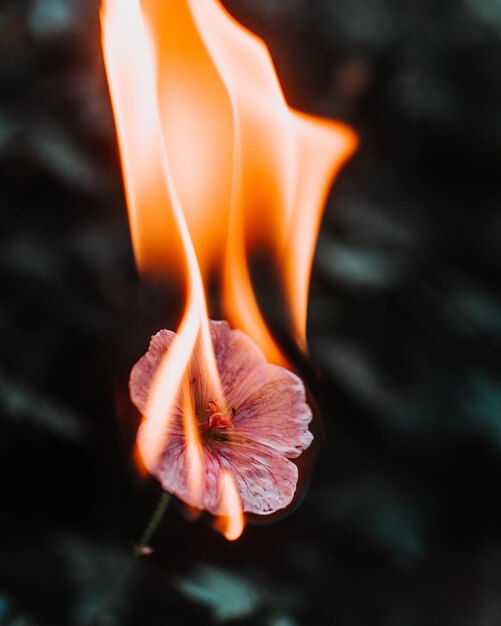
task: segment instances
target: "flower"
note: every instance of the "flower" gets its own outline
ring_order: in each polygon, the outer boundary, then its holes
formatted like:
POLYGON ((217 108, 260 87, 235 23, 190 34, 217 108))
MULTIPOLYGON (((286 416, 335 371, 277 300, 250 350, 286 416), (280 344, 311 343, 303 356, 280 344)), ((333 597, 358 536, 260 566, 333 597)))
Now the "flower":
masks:
MULTIPOLYGON (((202 487, 199 494, 194 494, 189 484, 185 433, 183 429, 182 398, 178 397, 166 422, 170 425, 165 447, 152 471, 164 488, 191 506, 218 515, 220 494, 219 485, 221 471, 231 471, 245 512, 259 514, 270 514, 289 505, 295 493, 298 476, 297 466, 289 460, 298 457, 312 442, 313 436, 307 427, 313 416, 306 401, 304 384, 296 375, 282 367, 268 363, 259 347, 245 334, 239 330, 232 330, 225 321, 211 321, 209 327, 224 398, 212 397, 198 348, 194 351, 188 369, 191 399, 200 433, 203 468, 202 487)), ((132 400, 139 410, 144 413, 153 379, 162 358, 176 335, 168 330, 162 330, 152 337, 148 351, 133 367, 130 378, 130 391, 132 400)), ((141 431, 137 442, 141 449, 141 431)))

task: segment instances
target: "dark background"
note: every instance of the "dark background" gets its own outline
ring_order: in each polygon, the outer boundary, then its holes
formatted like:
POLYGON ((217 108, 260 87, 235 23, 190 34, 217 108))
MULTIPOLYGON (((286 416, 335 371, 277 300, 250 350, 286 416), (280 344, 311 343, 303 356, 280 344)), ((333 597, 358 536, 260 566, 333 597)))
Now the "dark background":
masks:
POLYGON ((249 526, 241 540, 230 545, 204 521, 188 522, 179 506, 173 505, 156 539, 156 553, 139 562, 129 577, 115 585, 160 494, 157 485, 139 480, 130 460, 130 433, 117 416, 135 416, 127 400, 126 377, 140 344, 144 346, 143 320, 149 297, 140 287, 133 265, 114 130, 100 52, 98 6, 95 0, 1 0, 0 7, 0 466, 2 476, 0 546, 0 625, 5 626, 58 626, 87 624, 102 610, 94 624, 148 626, 222 623, 276 626, 498 626, 501 622, 501 388, 500 375, 501 181, 501 4, 500 0, 228 0, 224 3, 239 20, 264 37, 273 54, 289 103, 302 110, 345 120, 360 133, 361 149, 341 174, 328 205, 314 269, 309 332, 313 358, 323 374, 316 390, 326 432, 304 502, 294 514, 271 526, 249 526))

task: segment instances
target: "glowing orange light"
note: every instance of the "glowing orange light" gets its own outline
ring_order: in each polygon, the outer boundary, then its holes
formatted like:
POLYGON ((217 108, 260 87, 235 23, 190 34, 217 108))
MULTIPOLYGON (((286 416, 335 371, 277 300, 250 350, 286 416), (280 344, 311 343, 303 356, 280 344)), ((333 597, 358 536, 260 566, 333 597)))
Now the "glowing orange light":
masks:
MULTIPOLYGON (((287 105, 265 43, 237 23, 216 0, 103 0, 101 13, 104 57, 117 129, 134 251, 138 267, 143 276, 183 277, 187 288, 186 307, 174 342, 158 370, 138 438, 139 453, 146 469, 153 469, 165 444, 168 431, 168 418, 195 346, 200 342, 208 380, 218 398, 223 398, 210 336, 204 286, 210 271, 217 270, 221 279, 225 315, 232 325, 247 332, 275 364, 286 362, 263 317, 253 289, 248 262, 248 250, 257 246, 268 249, 276 265, 283 269, 283 282, 293 333, 299 346, 305 351, 307 304, 311 266, 325 198, 334 176, 356 147, 355 133, 343 125, 296 112, 287 105)), ((231 474, 223 472, 221 480, 222 502, 229 520, 223 531, 228 538, 237 538, 243 527, 242 506, 231 474)), ((197 422, 191 406, 185 406, 185 435, 194 467, 190 473, 193 491, 203 470, 199 447, 197 422)))
POLYGON ((240 537, 244 528, 244 518, 239 494, 232 474, 227 470, 221 471, 220 484, 221 493, 220 502, 220 515, 215 521, 215 527, 223 533, 228 540, 233 541, 240 537))
POLYGON ((187 480, 189 489, 195 502, 201 501, 201 490, 204 484, 203 475, 204 470, 203 463, 203 456, 201 446, 200 436, 197 425, 197 421, 193 406, 189 385, 185 385, 186 388, 183 394, 183 403, 184 429, 186 441, 186 449, 188 473, 187 480))

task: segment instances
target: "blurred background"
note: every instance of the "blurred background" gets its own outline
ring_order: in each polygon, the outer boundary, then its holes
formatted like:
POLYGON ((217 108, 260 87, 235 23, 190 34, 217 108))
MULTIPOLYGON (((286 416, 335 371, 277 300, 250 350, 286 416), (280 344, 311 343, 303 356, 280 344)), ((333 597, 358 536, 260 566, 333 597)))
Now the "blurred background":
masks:
POLYGON ((0 6, 0 470, 2 478, 0 550, 0 625, 5 626, 76 626, 84 624, 151 626, 207 624, 282 626, 494 626, 501 624, 501 514, 499 504, 501 469, 501 212, 501 0, 225 0, 229 12, 265 39, 271 50, 289 103, 298 109, 346 121, 360 133, 361 149, 340 175, 327 207, 313 273, 309 330, 312 358, 322 374, 314 389, 326 430, 303 502, 294 514, 272 525, 249 526, 239 541, 230 545, 203 520, 188 522, 181 507, 173 504, 155 540, 156 553, 140 561, 129 577, 116 584, 159 497, 158 485, 139 480, 130 458, 131 435, 118 416, 135 415, 127 397, 127 372, 147 342, 140 331, 149 296, 140 288, 132 257, 114 129, 101 56, 97 0, 2 0, 0 6))

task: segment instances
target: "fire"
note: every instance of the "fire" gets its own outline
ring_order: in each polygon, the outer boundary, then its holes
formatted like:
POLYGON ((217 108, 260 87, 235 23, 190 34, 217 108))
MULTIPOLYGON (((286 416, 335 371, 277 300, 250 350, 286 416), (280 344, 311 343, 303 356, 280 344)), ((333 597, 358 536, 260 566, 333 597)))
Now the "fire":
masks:
MULTIPOLYGON (((186 306, 174 343, 159 368, 143 419, 140 445, 141 459, 147 469, 152 468, 165 444, 168 416, 198 340, 201 344, 208 377, 217 398, 222 398, 217 367, 211 344, 204 286, 209 275, 217 271, 222 284, 222 303, 226 319, 252 337, 273 363, 286 364, 286 360, 266 324, 253 289, 248 261, 250 249, 266 249, 273 263, 283 271, 282 280, 292 332, 299 346, 306 351, 306 319, 310 272, 324 201, 333 178, 356 147, 355 133, 343 125, 296 112, 287 105, 265 43, 237 23, 216 0, 103 0, 101 15, 103 50, 118 136, 134 252, 142 276, 183 277, 187 288, 186 306)), ((223 471, 220 478, 222 518, 229 520, 222 530, 227 538, 236 539, 243 530, 242 506, 231 474, 223 471)), ((185 407, 185 432, 192 461, 190 481, 196 491, 201 472, 197 423, 189 402, 185 407)))
POLYGON ((229 541, 233 541, 239 538, 243 531, 244 527, 244 520, 240 498, 233 476, 228 470, 223 470, 221 476, 221 505, 222 515, 217 519, 215 524, 217 529, 220 530, 229 541))

